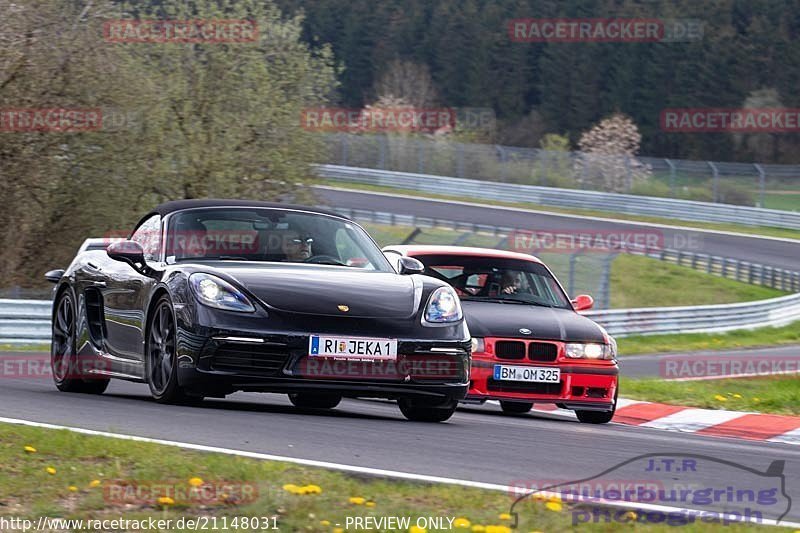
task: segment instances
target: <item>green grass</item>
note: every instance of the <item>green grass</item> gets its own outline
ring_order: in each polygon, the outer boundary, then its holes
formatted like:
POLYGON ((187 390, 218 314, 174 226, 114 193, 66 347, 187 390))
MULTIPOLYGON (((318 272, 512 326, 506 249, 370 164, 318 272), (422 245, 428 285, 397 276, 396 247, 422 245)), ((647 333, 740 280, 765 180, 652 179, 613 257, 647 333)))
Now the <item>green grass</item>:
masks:
POLYGON ((0 344, 0 352, 28 351, 35 352, 49 352, 50 348, 49 344, 0 344))
POLYGON ((667 335, 637 336, 618 338, 619 353, 623 356, 627 355, 640 354, 732 349, 762 347, 782 345, 800 344, 800 321, 781 327, 768 327, 749 330, 740 330, 722 333, 702 333, 667 335))
MULTIPOLYGON (((611 271, 611 308, 624 308, 729 303, 764 299, 785 295, 782 291, 735 281, 708 274, 685 267, 641 256, 620 255, 613 260, 611 271)), ((414 230, 410 227, 363 224, 381 246, 400 243, 414 230)), ((438 228, 426 229, 414 239, 414 244, 451 244, 464 235, 459 232, 438 228)), ((568 269, 568 254, 541 254, 541 258, 566 284, 568 269)), ((469 234, 467 238, 460 241, 460 245, 494 247, 500 242, 500 238, 478 234, 469 234)))
MULTIPOLYGON (((173 519, 202 516, 232 519, 237 516, 277 517, 278 530, 335 533, 337 523, 344 527, 348 516, 407 516, 413 519, 428 516, 466 518, 474 525, 506 527, 485 530, 510 533, 508 518, 499 515, 509 512, 513 500, 510 494, 455 486, 394 481, 389 479, 350 475, 333 471, 285 463, 190 451, 172 447, 77 434, 71 432, 2 424, 0 428, 0 516, 36 519, 41 516, 77 519, 173 519), (149 501, 152 491, 142 489, 156 484, 188 491, 190 479, 195 477, 207 484, 246 483, 256 487, 257 498, 248 502, 233 500, 234 491, 216 501, 198 502, 175 496, 174 503, 149 501), (126 502, 112 496, 112 487, 123 484, 139 487, 140 500, 126 502), (288 483, 296 486, 317 485, 321 493, 301 495, 291 493, 284 488, 288 483), (26 453, 24 446, 34 446, 36 453, 26 453), (350 502, 351 497, 363 498, 365 502, 350 502), (56 469, 54 475, 45 471, 49 467, 56 469)), ((527 500, 517 507, 522 531, 563 531, 571 529, 571 505, 566 503, 547 509, 547 502, 527 500)), ((638 524, 581 526, 581 530, 600 531, 632 530, 673 531, 673 527, 638 524)), ((693 532, 707 531, 709 524, 693 524, 681 530, 693 532)), ((729 526, 726 531, 749 531, 757 528, 753 526, 729 526)), ((468 461, 460 477, 469 478, 468 461)), ((170 531, 187 531, 173 526, 170 531)))
MULTIPOLYGON (((509 202, 497 201, 481 202, 476 198, 453 195, 444 195, 428 193, 421 193, 415 190, 370 185, 350 182, 332 181, 322 181, 323 184, 335 187, 362 190, 395 193, 426 198, 452 200, 475 203, 489 203, 493 205, 532 209, 538 211, 601 217, 623 220, 644 222, 722 231, 796 239, 800 239, 800 231, 791 229, 760 226, 758 227, 725 223, 708 223, 693 221, 687 221, 670 218, 633 215, 612 212, 571 208, 561 208, 523 202, 509 202)), ((496 224, 502 226, 502 221, 496 224)))
POLYGON ((675 382, 656 379, 622 379, 620 384, 621 394, 627 398, 703 408, 721 409, 790 415, 800 415, 800 389, 797 375, 675 382))
POLYGON ((771 288, 749 284, 712 275, 703 272, 642 256, 620 255, 613 262, 611 272, 611 308, 630 308, 664 306, 685 306, 708 304, 720 304, 759 300, 782 296, 787 293, 771 288))
POLYGON ((786 191, 778 193, 765 193, 764 198, 765 207, 771 209, 776 209, 790 211, 795 211, 800 210, 800 192, 786 191))

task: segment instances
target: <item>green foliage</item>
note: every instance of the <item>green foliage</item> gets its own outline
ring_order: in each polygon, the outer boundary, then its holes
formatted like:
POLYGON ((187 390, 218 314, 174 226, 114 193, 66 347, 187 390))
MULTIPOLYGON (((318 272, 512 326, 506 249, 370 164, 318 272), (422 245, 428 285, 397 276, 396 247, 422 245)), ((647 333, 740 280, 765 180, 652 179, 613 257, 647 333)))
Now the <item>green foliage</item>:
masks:
POLYGON ((103 39, 103 22, 124 15, 126 7, 99 2, 58 4, 47 0, 32 0, 20 5, 0 0, 0 108, 101 108, 106 121, 99 131, 72 133, 0 133, 0 188, 3 194, 0 216, 0 263, 5 284, 29 285, 40 281, 43 271, 68 264, 82 239, 127 231, 143 212, 162 200, 216 196, 268 199, 305 198, 311 162, 317 160, 322 149, 314 136, 302 129, 299 118, 303 107, 325 105, 337 85, 331 49, 323 44, 312 49, 301 39, 302 17, 295 15, 286 19, 274 4, 260 0, 206 0, 158 5, 138 4, 130 10, 140 19, 248 19, 257 23, 258 39, 241 43, 109 43, 103 39))

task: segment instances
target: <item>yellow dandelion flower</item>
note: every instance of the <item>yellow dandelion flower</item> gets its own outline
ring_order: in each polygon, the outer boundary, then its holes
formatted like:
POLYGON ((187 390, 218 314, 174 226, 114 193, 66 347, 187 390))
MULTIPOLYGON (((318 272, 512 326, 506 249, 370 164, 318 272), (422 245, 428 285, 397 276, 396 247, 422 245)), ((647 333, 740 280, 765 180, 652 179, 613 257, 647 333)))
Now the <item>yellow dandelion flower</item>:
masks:
POLYGON ((344 533, 344 529, 340 527, 336 527, 338 528, 334 528, 332 533, 344 533))
POLYGON ((365 501, 365 506, 368 507, 374 507, 376 506, 376 502, 372 501, 367 501, 366 503, 365 501))
POLYGON ((320 494, 322 491, 321 487, 317 485, 311 484, 304 486, 304 488, 306 492, 306 494, 320 494))
POLYGON ((718 394, 714 396, 714 399, 721 402, 726 402, 727 400, 727 398, 725 396, 718 394))
POLYGON ((760 398, 756 397, 754 397, 753 400, 753 402, 758 403, 760 402, 760 398))
POLYGON ((53 467, 47 467, 46 470, 47 473, 51 475, 55 475, 57 472, 57 470, 53 467))
POLYGON ((293 494, 297 494, 299 489, 298 485, 292 484, 286 484, 282 486, 283 490, 284 490, 293 494))
POLYGON ((511 529, 504 525, 490 525, 485 527, 485 533, 511 533, 511 529))
POLYGON ((556 512, 560 512, 563 508, 562 504, 557 502, 547 502, 545 507, 549 510, 556 512))
POLYGON ((37 451, 37 449, 29 445, 24 447, 24 451, 27 453, 36 453, 37 451))
POLYGON ((501 520, 511 520, 512 518, 512 516, 508 513, 502 513, 497 517, 501 520))
POLYGON ((348 501, 352 504, 357 505, 363 505, 366 501, 366 499, 362 497, 350 497, 348 501))
POLYGON ((67 487, 70 492, 76 492, 78 491, 78 487, 73 485, 71 485, 67 487))
POLYGON ((485 527, 482 525, 473 525, 471 529, 472 532, 477 533, 485 532, 485 527))
POLYGON ((733 396, 734 398, 741 399, 742 397, 742 395, 737 393, 734 393, 733 396))
POLYGON ((427 533, 427 529, 420 527, 416 525, 412 525, 409 529, 409 533, 427 533))
POLYGON ((550 495, 547 499, 547 501, 557 503, 561 503, 562 501, 562 497, 558 494, 552 494, 554 495, 550 495))
POLYGON ((636 521, 638 517, 637 513, 633 511, 629 511, 622 515, 630 521, 636 521))
POLYGON ((193 477, 188 480, 188 484, 193 487, 201 487, 204 483, 203 479, 199 477, 193 477))
POLYGON ((90 482, 89 485, 90 488, 95 488, 101 485, 101 481, 96 479, 90 482))
POLYGON ((163 496, 158 498, 157 503, 164 506, 174 505, 175 501, 171 498, 166 496, 163 496))
POLYGON ((454 520, 453 525, 456 528, 470 528, 471 524, 469 520, 468 519, 463 517, 459 517, 454 520))
POLYGON ((326 527, 330 526, 331 524, 332 523, 328 520, 321 520, 320 523, 321 526, 326 527))

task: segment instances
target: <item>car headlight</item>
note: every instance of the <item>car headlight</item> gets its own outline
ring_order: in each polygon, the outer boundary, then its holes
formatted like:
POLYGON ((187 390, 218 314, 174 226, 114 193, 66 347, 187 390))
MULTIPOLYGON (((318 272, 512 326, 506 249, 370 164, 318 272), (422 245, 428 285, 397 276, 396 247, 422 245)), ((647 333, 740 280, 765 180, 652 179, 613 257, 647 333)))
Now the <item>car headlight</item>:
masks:
POLYGON ((229 283, 219 277, 204 273, 194 273, 189 276, 189 283, 195 295, 200 302, 208 306, 229 311, 251 312, 255 311, 255 308, 245 295, 229 283))
POLYGON ((567 343, 565 346, 565 353, 568 358, 579 359, 614 359, 616 356, 615 344, 612 339, 612 344, 586 343, 567 343))
POLYGON ((450 286, 437 288, 431 295, 428 301, 424 316, 424 321, 433 324, 451 323, 460 321, 463 317, 462 311, 459 299, 454 290, 450 286))
POLYGON ((471 351, 474 355, 474 353, 483 353, 485 350, 485 343, 483 338, 474 338, 474 336, 471 340, 471 351))

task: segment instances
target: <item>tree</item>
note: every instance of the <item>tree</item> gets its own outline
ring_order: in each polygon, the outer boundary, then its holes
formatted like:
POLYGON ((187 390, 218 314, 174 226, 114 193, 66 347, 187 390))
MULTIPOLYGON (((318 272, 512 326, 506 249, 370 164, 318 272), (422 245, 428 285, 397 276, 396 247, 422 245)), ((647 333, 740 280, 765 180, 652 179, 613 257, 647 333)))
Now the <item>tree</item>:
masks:
POLYGON ((618 112, 601 121, 589 130, 583 133, 578 144, 581 152, 576 161, 576 174, 580 184, 611 192, 628 192, 635 183, 643 181, 652 175, 651 169, 635 159, 641 140, 641 136, 635 123, 628 117, 618 112))

